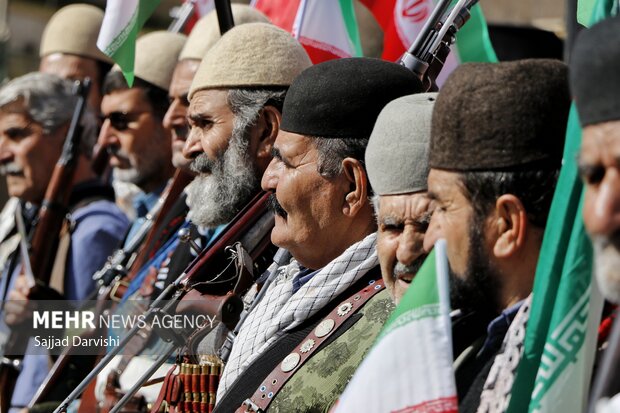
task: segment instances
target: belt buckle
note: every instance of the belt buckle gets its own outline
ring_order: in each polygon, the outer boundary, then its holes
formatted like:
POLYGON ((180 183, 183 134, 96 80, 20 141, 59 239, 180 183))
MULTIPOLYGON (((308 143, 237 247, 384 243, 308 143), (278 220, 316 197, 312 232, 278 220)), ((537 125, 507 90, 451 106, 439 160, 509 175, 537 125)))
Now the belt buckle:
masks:
POLYGON ((250 399, 248 398, 243 402, 241 407, 245 407, 246 408, 245 413, 264 413, 263 410, 250 399))
POLYGON ((110 292, 110 298, 112 301, 119 302, 122 300, 122 296, 118 296, 116 295, 118 291, 121 286, 127 288, 129 287, 129 283, 125 281, 119 280, 120 281, 116 281, 110 292))

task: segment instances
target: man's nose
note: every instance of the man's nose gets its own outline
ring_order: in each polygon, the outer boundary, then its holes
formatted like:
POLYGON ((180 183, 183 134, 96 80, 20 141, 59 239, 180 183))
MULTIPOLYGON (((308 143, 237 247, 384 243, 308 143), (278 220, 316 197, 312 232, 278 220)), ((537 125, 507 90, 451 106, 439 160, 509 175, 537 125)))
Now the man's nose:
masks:
POLYGON ((170 105, 164 117, 163 122, 163 126, 167 129, 171 129, 175 126, 179 126, 186 122, 186 111, 183 105, 182 106, 178 99, 174 99, 170 105))
POLYGON ((278 181, 278 163, 276 159, 272 159, 264 173, 261 180, 261 186, 264 191, 268 191, 270 190, 274 191, 277 187, 278 181))
POLYGON ((184 146, 183 149, 183 155, 188 159, 193 159, 200 155, 203 151, 200 140, 195 126, 190 131, 184 146))
POLYGON ((411 265, 423 252, 423 239, 422 234, 418 233, 411 225, 406 225, 398 239, 398 244, 396 252, 396 257, 399 262, 405 265, 411 265))
POLYGON ((111 120, 107 119, 103 122, 98 139, 97 144, 102 147, 119 146, 120 142, 115 130, 111 125, 110 121, 111 120))

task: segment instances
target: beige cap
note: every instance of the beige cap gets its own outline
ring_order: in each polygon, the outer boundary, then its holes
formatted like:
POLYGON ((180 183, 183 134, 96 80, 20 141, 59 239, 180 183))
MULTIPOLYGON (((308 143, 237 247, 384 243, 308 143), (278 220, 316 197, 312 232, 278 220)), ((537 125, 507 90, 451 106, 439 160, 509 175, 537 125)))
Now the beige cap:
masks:
POLYGON ((112 60, 101 52, 96 45, 104 14, 102 10, 94 6, 85 4, 73 4, 62 8, 53 15, 46 26, 43 33, 40 46, 40 57, 55 53, 66 53, 91 58, 112 64, 112 60))
POLYGON ((296 76, 312 64, 307 54, 299 42, 293 38, 291 34, 273 25, 265 23, 249 23, 240 26, 236 26, 225 34, 205 55, 193 80, 189 95, 190 100, 196 91, 215 88, 281 86, 289 86, 296 76))
MULTIPOLYGON (((201 60, 209 49, 221 38, 218 20, 216 11, 213 10, 197 22, 193 28, 183 49, 178 60, 190 59, 201 60)), ((270 23, 269 19, 262 13, 256 9, 246 5, 240 4, 231 4, 234 22, 236 26, 248 23, 259 22, 270 23)))
MULTIPOLYGON (((179 54, 186 41, 187 37, 182 34, 163 31, 155 31, 139 37, 136 44, 134 71, 135 76, 163 89, 168 91, 171 81, 173 72, 176 65, 179 54)), ((119 71, 121 70, 119 66, 115 65, 112 70, 119 71)))

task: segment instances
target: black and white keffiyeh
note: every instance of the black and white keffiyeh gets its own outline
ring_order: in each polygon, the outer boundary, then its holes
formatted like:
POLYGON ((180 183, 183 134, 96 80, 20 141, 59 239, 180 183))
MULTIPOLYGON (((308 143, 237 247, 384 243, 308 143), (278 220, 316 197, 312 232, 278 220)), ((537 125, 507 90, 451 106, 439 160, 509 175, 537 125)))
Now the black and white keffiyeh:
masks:
POLYGON ((267 286, 267 290, 260 301, 246 318, 235 340, 229 360, 223 372, 218 391, 217 399, 220 400, 240 374, 281 336, 283 332, 293 329, 301 324, 346 290, 378 264, 376 249, 376 232, 349 247, 346 251, 323 268, 298 290, 293 295, 293 280, 300 270, 299 265, 293 258, 288 265, 280 266, 269 278, 274 280, 267 286))
POLYGON ((506 411, 509 403, 513 384, 518 366, 523 354, 526 329, 529 317, 532 300, 532 294, 530 294, 520 308, 509 328, 503 342, 502 347, 496 356, 488 376, 484 385, 477 413, 502 413, 506 411))

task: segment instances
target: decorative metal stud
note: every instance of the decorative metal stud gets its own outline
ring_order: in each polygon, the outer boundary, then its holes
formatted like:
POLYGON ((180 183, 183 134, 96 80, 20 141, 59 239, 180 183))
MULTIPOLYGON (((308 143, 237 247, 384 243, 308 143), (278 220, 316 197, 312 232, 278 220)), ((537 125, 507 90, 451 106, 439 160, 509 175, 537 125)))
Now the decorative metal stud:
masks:
POLYGON ((335 325, 335 321, 332 319, 324 319, 315 329, 315 335, 320 338, 325 336, 330 333, 333 329, 335 325))
POLYGON ((338 307, 337 314, 341 317, 343 317, 348 314, 351 310, 353 306, 351 302, 345 302, 338 307))
POLYGON ((300 348, 300 350, 302 353, 306 353, 310 351, 314 346, 316 341, 310 338, 304 342, 300 348))
POLYGON ((299 364, 301 357, 298 353, 291 353, 282 361, 281 365, 281 369, 283 372, 287 372, 291 371, 299 364))

